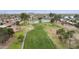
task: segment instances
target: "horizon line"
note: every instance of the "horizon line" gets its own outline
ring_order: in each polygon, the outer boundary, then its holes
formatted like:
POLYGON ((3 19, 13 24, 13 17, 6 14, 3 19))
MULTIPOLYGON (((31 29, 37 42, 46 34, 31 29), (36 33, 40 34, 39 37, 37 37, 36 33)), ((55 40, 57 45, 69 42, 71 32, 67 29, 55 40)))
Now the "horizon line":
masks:
POLYGON ((30 13, 39 14, 37 13, 42 14, 54 13, 59 14, 79 14, 79 10, 0 10, 0 14, 15 14, 26 13, 30 13))

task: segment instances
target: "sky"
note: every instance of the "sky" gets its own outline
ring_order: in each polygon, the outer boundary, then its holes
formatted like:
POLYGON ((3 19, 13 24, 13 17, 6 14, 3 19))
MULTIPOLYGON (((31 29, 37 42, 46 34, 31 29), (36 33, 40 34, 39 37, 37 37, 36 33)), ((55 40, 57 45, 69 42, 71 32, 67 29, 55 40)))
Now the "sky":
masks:
POLYGON ((65 14, 79 14, 79 10, 0 10, 0 14, 13 14, 26 13, 52 13, 65 14))

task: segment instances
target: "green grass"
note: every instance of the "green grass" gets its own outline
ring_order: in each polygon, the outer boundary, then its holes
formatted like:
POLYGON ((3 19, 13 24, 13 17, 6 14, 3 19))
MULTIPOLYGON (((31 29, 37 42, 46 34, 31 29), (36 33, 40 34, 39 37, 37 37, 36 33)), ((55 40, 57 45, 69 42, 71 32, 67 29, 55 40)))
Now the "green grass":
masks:
MULTIPOLYGON (((46 26, 47 26, 57 29, 62 28, 64 27, 55 23, 41 23, 37 25, 40 25, 41 25, 45 27, 46 26)), ((36 25, 38 24, 34 24, 36 25)))
POLYGON ((18 38, 20 35, 24 35, 24 33, 22 32, 17 32, 13 35, 15 35, 14 43, 13 41, 12 44, 8 47, 11 49, 17 49, 21 48, 21 41, 20 43, 18 38))
POLYGON ((48 26, 55 28, 63 28, 55 23, 48 23, 48 26))
POLYGON ((41 49, 41 48, 43 49, 48 48, 46 49, 55 48, 55 46, 51 40, 48 36, 46 32, 44 31, 42 26, 40 25, 35 25, 35 29, 27 33, 26 40, 25 41, 24 48, 31 49, 41 49))
MULTIPOLYGON (((54 44, 55 44, 56 48, 66 48, 64 44, 55 36, 54 35, 53 33, 49 35, 54 44)), ((45 27, 44 28, 47 32, 47 28, 49 30, 53 29, 56 30, 64 27, 55 23, 44 23, 41 25, 45 27)))

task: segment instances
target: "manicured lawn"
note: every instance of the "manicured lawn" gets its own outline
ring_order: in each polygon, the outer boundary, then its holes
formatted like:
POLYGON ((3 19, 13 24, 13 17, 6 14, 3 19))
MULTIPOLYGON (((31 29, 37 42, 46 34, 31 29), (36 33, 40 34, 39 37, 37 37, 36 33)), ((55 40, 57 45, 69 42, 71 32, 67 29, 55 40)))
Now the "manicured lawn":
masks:
POLYGON ((45 23, 44 25, 50 26, 50 27, 58 29, 59 28, 63 28, 63 26, 61 26, 55 23, 45 23))
POLYGON ((39 49, 44 48, 42 49, 48 48, 46 49, 55 48, 55 46, 51 40, 48 36, 46 32, 44 31, 42 26, 40 25, 36 25, 34 30, 31 31, 27 33, 26 40, 25 41, 24 48, 31 49, 39 49))
POLYGON ((11 49, 17 49, 21 48, 21 41, 20 43, 18 38, 20 35, 24 35, 24 33, 22 32, 16 32, 14 36, 15 36, 15 39, 12 40, 14 40, 9 47, 11 49))

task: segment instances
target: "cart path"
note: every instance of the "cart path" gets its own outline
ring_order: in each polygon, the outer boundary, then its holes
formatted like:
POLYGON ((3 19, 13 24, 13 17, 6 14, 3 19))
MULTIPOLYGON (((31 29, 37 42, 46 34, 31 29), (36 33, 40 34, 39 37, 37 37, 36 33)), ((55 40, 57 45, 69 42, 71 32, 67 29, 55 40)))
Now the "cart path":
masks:
POLYGON ((27 30, 27 28, 24 34, 24 36, 23 41, 21 45, 21 49, 25 48, 24 47, 25 40, 27 35, 27 32, 28 32, 32 30, 35 28, 31 25, 28 27, 28 31, 27 30))
POLYGON ((27 33, 27 31, 24 35, 23 41, 21 47, 22 50, 24 48, 24 44, 26 37, 27 33))

